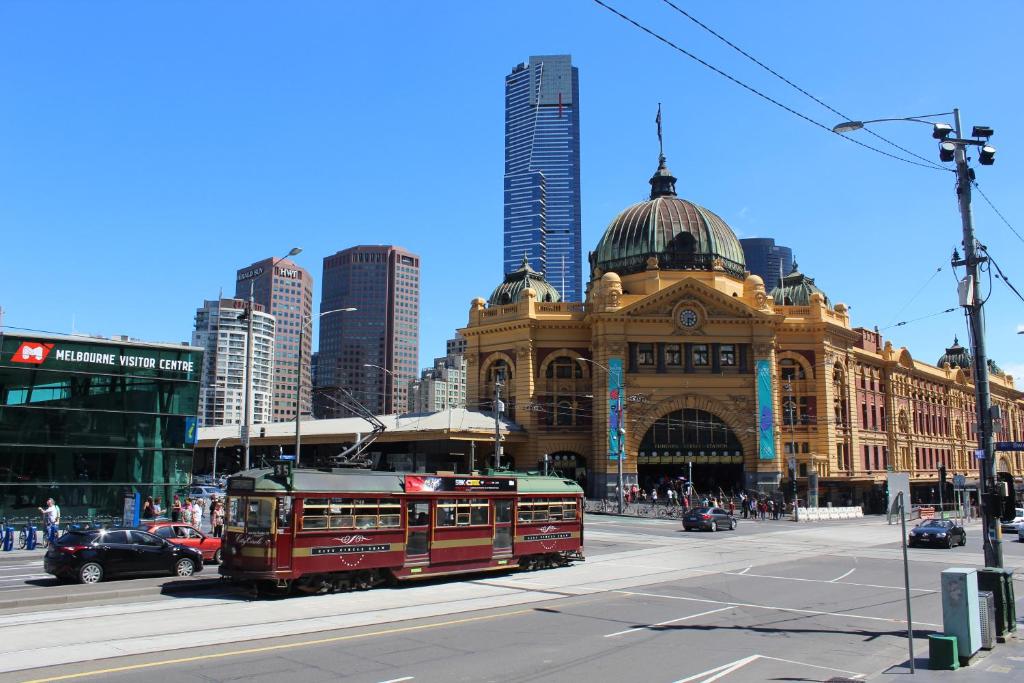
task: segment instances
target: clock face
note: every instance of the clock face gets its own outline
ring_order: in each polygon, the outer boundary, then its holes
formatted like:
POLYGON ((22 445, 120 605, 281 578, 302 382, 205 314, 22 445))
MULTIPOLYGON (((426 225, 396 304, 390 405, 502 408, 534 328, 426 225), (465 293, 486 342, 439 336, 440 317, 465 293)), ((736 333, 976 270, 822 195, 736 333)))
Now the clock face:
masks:
POLYGON ((679 312, 678 317, 680 325, 686 328, 694 328, 697 324, 699 319, 697 312, 690 308, 684 308, 679 312))

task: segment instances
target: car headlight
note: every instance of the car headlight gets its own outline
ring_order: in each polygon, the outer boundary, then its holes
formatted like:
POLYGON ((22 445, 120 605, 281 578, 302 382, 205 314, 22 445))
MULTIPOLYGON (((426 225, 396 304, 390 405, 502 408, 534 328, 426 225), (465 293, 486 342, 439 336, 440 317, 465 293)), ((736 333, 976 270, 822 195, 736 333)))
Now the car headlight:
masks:
POLYGON ((945 532, 941 532, 937 534, 937 537, 945 537, 946 535, 946 533, 945 532))

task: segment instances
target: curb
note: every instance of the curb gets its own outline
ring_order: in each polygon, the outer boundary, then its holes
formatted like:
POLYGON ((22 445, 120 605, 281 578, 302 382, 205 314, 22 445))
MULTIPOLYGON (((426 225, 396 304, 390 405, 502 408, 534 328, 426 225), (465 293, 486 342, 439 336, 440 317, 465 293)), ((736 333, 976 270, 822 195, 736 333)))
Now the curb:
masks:
POLYGON ((111 590, 32 597, 28 597, 8 600, 0 600, 0 610, 47 605, 67 605, 85 602, 152 595, 166 595, 178 593, 203 592, 226 587, 219 578, 214 579, 200 579, 184 582, 174 585, 151 586, 135 588, 123 588, 111 590))

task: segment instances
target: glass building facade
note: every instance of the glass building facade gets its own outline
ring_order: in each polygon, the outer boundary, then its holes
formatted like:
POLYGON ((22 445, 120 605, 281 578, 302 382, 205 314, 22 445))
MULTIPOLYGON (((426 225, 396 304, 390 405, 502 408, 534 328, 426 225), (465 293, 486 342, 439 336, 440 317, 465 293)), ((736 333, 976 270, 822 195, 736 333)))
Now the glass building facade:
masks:
POLYGON ((559 291, 563 301, 582 301, 579 91, 578 72, 568 55, 530 57, 529 64, 520 64, 506 78, 504 208, 504 274, 508 274, 520 268, 524 254, 531 266, 559 291))
POLYGON ((165 510, 174 493, 188 486, 190 481, 203 351, 189 346, 66 336, 1 334, 0 339, 0 517, 39 519, 38 508, 51 496, 61 508, 63 519, 119 514, 125 492, 163 498, 165 510))
POLYGON ((775 244, 774 238, 745 238, 739 240, 743 250, 747 269, 763 279, 766 291, 770 292, 781 284, 781 275, 789 274, 792 268, 792 253, 791 248, 775 244))

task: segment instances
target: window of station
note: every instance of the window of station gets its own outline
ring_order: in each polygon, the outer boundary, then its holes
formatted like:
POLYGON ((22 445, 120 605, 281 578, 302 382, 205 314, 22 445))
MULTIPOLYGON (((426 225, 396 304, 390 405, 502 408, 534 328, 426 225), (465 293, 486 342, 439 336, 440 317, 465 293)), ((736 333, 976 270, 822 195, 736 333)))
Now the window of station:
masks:
POLYGON ((737 357, 736 346, 732 344, 722 344, 720 347, 720 365, 724 367, 732 367, 737 365, 737 357))
POLYGON ((682 348, 680 344, 665 344, 665 361, 667 366, 674 367, 678 367, 682 365, 682 348))
POLYGON ((553 378, 566 379, 575 378, 582 378, 582 369, 578 363, 568 356, 558 357, 548 365, 546 372, 546 378, 553 378))
POLYGON ((708 345, 704 344, 694 344, 692 347, 692 363, 694 367, 705 367, 709 365, 709 358, 708 345))
POLYGON ((487 525, 489 521, 489 502, 485 499, 466 499, 460 500, 450 499, 437 501, 436 510, 436 527, 474 526, 487 525))
POLYGON ((401 503, 395 499, 308 498, 304 500, 302 524, 303 530, 334 529, 381 529, 401 527, 401 503))
POLYGON ((640 366, 653 366, 655 362, 654 345, 650 343, 641 343, 637 345, 637 361, 640 366))
POLYGON ((779 362, 781 379, 786 380, 801 380, 805 379, 805 374, 803 368, 796 361, 786 358, 788 359, 783 359, 779 362))
POLYGON ((577 517, 577 504, 575 499, 532 499, 518 501, 517 520, 521 523, 529 523, 553 521, 575 521, 577 517))

